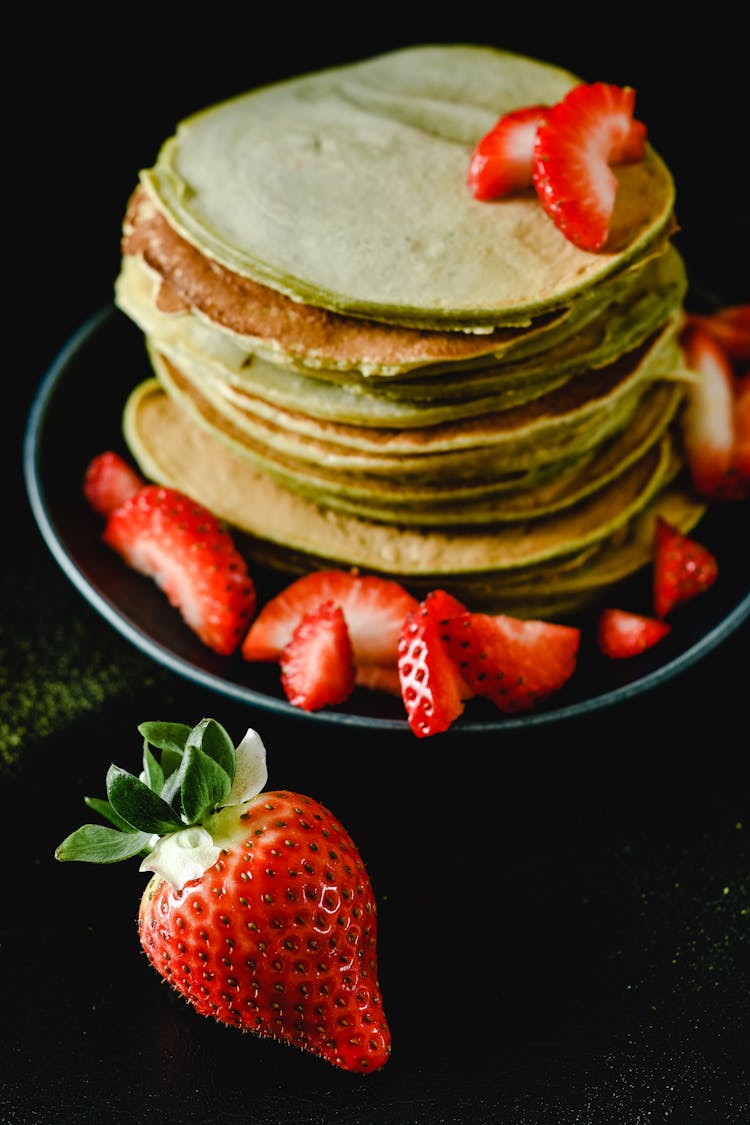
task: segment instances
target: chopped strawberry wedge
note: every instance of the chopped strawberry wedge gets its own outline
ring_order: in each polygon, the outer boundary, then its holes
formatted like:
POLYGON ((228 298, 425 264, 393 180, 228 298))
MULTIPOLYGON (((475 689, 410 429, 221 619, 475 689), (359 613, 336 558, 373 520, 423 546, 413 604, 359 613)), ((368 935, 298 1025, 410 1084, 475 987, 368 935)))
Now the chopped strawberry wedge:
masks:
POLYGON ((682 333, 681 343, 687 367, 696 375, 696 379, 686 384, 686 408, 683 415, 683 441, 694 487, 701 496, 713 500, 738 500, 750 496, 750 475, 747 468, 747 394, 741 380, 737 379, 727 353, 715 337, 701 325, 692 321, 682 333))
POLYGON ((490 131, 482 137, 473 150, 470 161, 467 182, 475 198, 484 201, 500 198, 512 192, 525 189, 532 185, 534 143, 538 125, 543 119, 548 106, 535 105, 514 110, 502 116, 490 131))
POLYGON ((293 705, 307 711, 318 710, 326 706, 345 702, 351 694, 355 685, 352 647, 342 609, 328 600, 316 609, 305 614, 295 629, 291 638, 280 655, 281 680, 286 696, 293 705))
MULTIPOLYGON (((453 595, 438 587, 429 593, 422 601, 421 607, 439 626, 442 634, 444 628, 448 622, 467 613, 467 607, 453 595)), ((468 700, 476 694, 473 689, 456 667, 457 684, 459 695, 462 700, 468 700)))
POLYGON ((750 480, 750 373, 744 376, 735 378, 736 395, 735 402, 735 430, 736 438, 734 462, 737 472, 744 480, 750 480))
POLYGON ((292 582, 265 604, 253 622, 243 642, 242 655, 248 661, 277 661, 302 617, 325 601, 332 601, 341 606, 347 625, 357 665, 380 665, 396 669, 399 636, 405 616, 419 604, 398 582, 376 576, 363 576, 354 571, 331 569, 312 572, 292 582))
POLYGON ((615 608, 605 608, 598 618, 596 638, 598 646, 602 653, 612 659, 628 659, 649 649, 664 637, 671 631, 671 626, 660 619, 615 608))
POLYGON ((245 633, 256 604, 256 591, 244 560, 237 550, 228 530, 206 509, 179 491, 147 484, 111 512, 102 537, 132 568, 151 578, 166 595, 171 604, 179 609, 186 623, 206 645, 224 656, 234 652, 245 633))
POLYGON ((617 190, 617 181, 610 164, 641 159, 645 148, 645 130, 642 124, 633 125, 635 93, 631 88, 595 83, 578 85, 547 112, 537 131, 534 146, 533 182, 545 211, 567 239, 583 250, 594 252, 600 251, 607 241, 617 190))
POLYGON ((146 482, 141 477, 123 458, 113 451, 108 450, 94 457, 88 466, 84 478, 84 494, 91 508, 100 515, 106 518, 109 514, 142 488, 146 482))
POLYGON ((401 687, 397 665, 360 664, 356 668, 355 679, 358 686, 374 691, 383 692, 401 699, 401 687))
POLYGON ((718 565, 715 557, 707 548, 695 540, 683 534, 662 517, 657 517, 655 528, 655 552, 653 582, 654 611, 657 617, 664 618, 680 605, 707 591, 714 583, 718 575, 718 565))
POLYGON ((750 303, 723 307, 710 314, 688 313, 688 323, 699 327, 711 336, 723 349, 731 361, 739 363, 750 360, 750 303))
POLYGON ((467 607, 454 596, 442 589, 438 588, 429 593, 421 603, 424 610, 430 614, 438 623, 443 624, 449 619, 467 613, 467 607))
POLYGON ((440 630, 448 651, 458 666, 462 676, 476 694, 490 699, 502 711, 508 713, 528 710, 565 684, 575 671, 581 631, 575 627, 535 620, 523 620, 505 615, 492 616, 479 613, 466 613, 446 621, 440 630))
POLYGON ((464 711, 464 703, 461 697, 462 680, 455 665, 449 656, 440 635, 440 627, 435 619, 422 605, 408 614, 402 628, 398 652, 398 666, 402 697, 411 731, 420 738, 445 732, 464 711))

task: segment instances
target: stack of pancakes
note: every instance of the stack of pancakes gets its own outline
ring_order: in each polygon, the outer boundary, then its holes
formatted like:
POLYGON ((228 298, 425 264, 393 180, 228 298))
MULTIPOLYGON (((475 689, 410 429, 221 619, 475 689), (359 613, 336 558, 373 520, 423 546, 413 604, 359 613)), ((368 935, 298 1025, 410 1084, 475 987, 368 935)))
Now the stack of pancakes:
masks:
POLYGON ((254 90, 183 121, 137 184, 126 215, 116 301, 145 334, 153 375, 134 390, 125 408, 124 433, 141 470, 152 479, 184 490, 245 534, 250 556, 288 576, 331 564, 396 577, 416 594, 440 586, 478 610, 559 617, 602 597, 606 589, 650 562, 656 513, 687 532, 703 512, 685 481, 678 426, 686 379, 678 341, 687 282, 674 245, 674 186, 668 170, 650 146, 643 161, 617 167, 618 191, 610 238, 600 254, 579 250, 552 224, 531 188, 491 203, 474 200, 465 182, 472 148, 503 113, 523 105, 555 103, 580 80, 563 70, 487 47, 430 45, 398 51, 254 90))

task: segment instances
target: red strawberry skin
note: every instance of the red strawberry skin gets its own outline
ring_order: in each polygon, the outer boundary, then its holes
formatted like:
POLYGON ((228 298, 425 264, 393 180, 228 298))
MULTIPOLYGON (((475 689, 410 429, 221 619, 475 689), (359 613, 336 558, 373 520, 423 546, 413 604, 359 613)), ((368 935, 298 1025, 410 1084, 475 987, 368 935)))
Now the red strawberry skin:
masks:
POLYGON ((84 494, 91 508, 100 515, 106 518, 113 511, 142 488, 146 483, 137 472, 114 451, 106 450, 94 458, 88 465, 84 479, 84 494))
POLYGON ((338 569, 314 571, 291 583, 263 606, 253 622, 242 644, 242 655, 246 660, 277 661, 302 617, 326 601, 331 601, 341 606, 347 625, 357 666, 377 665, 395 669, 400 630, 405 616, 419 604, 399 583, 376 576, 338 569))
POLYGON ((725 306, 711 313, 704 314, 690 313, 687 318, 690 325, 699 327, 710 335, 721 347, 732 362, 738 364, 750 361, 750 304, 725 306))
POLYGON ((736 440, 734 456, 734 463, 737 471, 743 480, 750 481, 750 373, 741 377, 737 377, 735 381, 736 390, 735 409, 735 430, 736 440))
POLYGON ((237 550, 229 532, 209 511, 177 490, 148 484, 112 512, 105 526, 103 540, 134 569, 153 579, 172 604, 179 609, 186 623, 204 643, 219 654, 228 655, 235 651, 245 634, 256 605, 256 591, 244 559, 237 550))
POLYGON ((355 685, 355 673, 352 647, 343 613, 340 607, 329 601, 323 603, 319 608, 304 615, 280 656, 282 686, 289 701, 295 706, 307 711, 314 711, 326 706, 343 703, 350 697, 355 685))
POLYGON ((598 646, 602 653, 612 659, 628 659, 645 651, 657 643, 671 631, 671 627, 663 620, 617 608, 606 608, 601 612, 597 624, 596 638, 598 646))
POLYGON ((505 615, 494 616, 477 613, 466 613, 443 622, 441 632, 449 654, 458 666, 462 676, 476 694, 488 698, 503 712, 510 713, 529 710, 565 684, 575 671, 580 641, 580 629, 571 626, 534 620, 523 620, 505 615))
POLYGON ((200 1013, 237 1028, 282 1041, 319 1056, 347 1071, 366 1073, 382 1068, 390 1054, 390 1032, 383 1010, 377 971, 376 903, 365 867, 353 841, 328 810, 309 797, 281 791, 264 792, 243 806, 225 809, 213 819, 224 819, 217 842, 225 847, 214 866, 178 891, 156 875, 146 887, 139 910, 139 935, 144 951, 155 969, 200 1013))
POLYGON ((718 578, 718 564, 714 555, 698 541, 683 534, 662 517, 658 517, 655 526, 655 551, 653 581, 654 612, 658 618, 665 618, 683 603, 689 601, 710 589, 718 578))
POLYGON ((687 365, 697 376, 697 380, 686 384, 686 407, 683 417, 683 435, 685 450, 694 488, 701 496, 713 501, 741 500, 750 496, 750 475, 747 470, 747 456, 743 451, 747 438, 747 408, 743 406, 743 382, 735 374, 729 355, 712 331, 695 321, 690 321, 681 336, 681 344, 687 365))
POLYGON ((402 698, 411 730, 420 739, 445 732, 464 711, 462 694, 463 682, 457 667, 449 656, 441 637, 441 627, 437 619, 423 604, 408 614, 402 627, 398 653, 398 667, 402 698))
POLYGON ((508 194, 532 186, 534 143, 537 129, 548 107, 541 105, 533 105, 512 111, 502 116, 495 125, 476 145, 471 156, 467 178, 468 186, 477 200, 485 201, 500 198, 508 194))
POLYGON ((642 125, 633 126, 635 94, 631 88, 595 83, 578 85, 547 112, 537 131, 534 146, 533 182, 544 209, 566 238, 581 249, 590 252, 599 252, 606 244, 617 190, 617 180, 609 165, 639 159, 645 149, 645 131, 642 125))

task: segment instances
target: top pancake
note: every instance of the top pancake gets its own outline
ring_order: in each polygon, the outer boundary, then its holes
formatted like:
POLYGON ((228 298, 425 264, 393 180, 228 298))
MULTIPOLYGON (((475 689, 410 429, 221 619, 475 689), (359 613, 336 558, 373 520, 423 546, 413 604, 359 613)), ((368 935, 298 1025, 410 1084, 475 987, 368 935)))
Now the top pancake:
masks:
POLYGON ((500 325, 521 325, 567 304, 653 250, 670 228, 674 198, 672 176, 650 147, 643 161, 616 169, 620 183, 609 241, 601 253, 590 254, 569 243, 546 215, 532 189, 492 203, 476 202, 466 184, 468 162, 475 143, 505 111, 524 105, 557 102, 578 80, 566 71, 489 47, 431 45, 407 48, 348 66, 321 71, 252 91, 206 110, 184 121, 161 149, 154 167, 143 172, 140 180, 171 226, 206 257, 240 276, 269 287, 295 301, 384 323, 440 330, 484 331, 500 325))

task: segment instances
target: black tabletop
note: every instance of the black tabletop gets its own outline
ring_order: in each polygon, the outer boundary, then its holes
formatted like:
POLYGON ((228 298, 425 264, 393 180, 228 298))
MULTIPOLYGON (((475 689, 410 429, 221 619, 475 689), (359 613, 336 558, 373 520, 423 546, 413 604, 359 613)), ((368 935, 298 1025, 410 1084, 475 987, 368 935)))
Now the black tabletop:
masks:
MULTIPOLYGON (((750 728, 746 698, 750 628, 746 620, 701 659, 652 690, 562 723, 419 741, 408 734, 310 723, 299 717, 253 709, 154 662, 83 599, 49 551, 31 510, 22 469, 22 440, 35 393, 60 349, 86 319, 111 300, 122 212, 136 175, 182 116, 246 86, 422 39, 487 41, 565 65, 585 78, 633 84, 653 141, 671 164, 678 186, 679 239, 698 295, 719 295, 728 303, 749 300, 746 116, 742 36, 719 18, 654 38, 647 15, 631 9, 627 25, 570 26, 558 7, 462 24, 460 14, 415 33, 374 8, 343 38, 333 11, 267 15, 265 24, 219 7, 199 26, 182 12, 171 30, 144 9, 123 11, 101 26, 60 14, 19 17, 6 49, 24 59, 24 82, 5 93, 5 140, 14 157, 5 172, 5 317, 1 456, 5 503, 0 632, 0 784, 5 868, 0 926, 0 1124, 121 1122, 258 1123, 601 1125, 739 1125, 750 1121, 750 728), (97 868, 54 861, 55 845, 84 818, 83 797, 100 794, 109 762, 138 770, 141 720, 158 718, 194 723, 207 714, 220 720, 237 740, 254 725, 268 747, 271 786, 311 794, 336 813, 360 846, 379 904, 380 981, 393 1037, 393 1055, 383 1070, 366 1078, 350 1076, 298 1051, 220 1027, 196 1014, 163 984, 140 952, 135 923, 144 880, 133 863, 97 868)), ((736 541, 748 544, 746 507, 736 541)))

